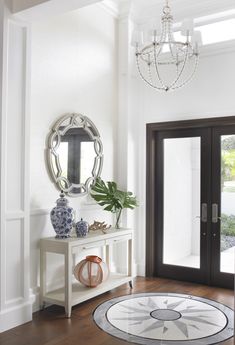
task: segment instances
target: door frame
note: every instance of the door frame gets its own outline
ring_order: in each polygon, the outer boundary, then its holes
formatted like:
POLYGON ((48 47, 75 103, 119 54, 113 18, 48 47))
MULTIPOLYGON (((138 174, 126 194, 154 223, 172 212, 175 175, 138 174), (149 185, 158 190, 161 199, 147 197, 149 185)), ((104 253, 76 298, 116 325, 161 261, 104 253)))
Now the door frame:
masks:
MULTIPOLYGON (((158 244, 157 246, 156 225, 155 213, 157 206, 157 200, 155 191, 161 189, 161 186, 158 186, 155 176, 156 165, 163 162, 157 162, 158 158, 155 151, 157 150, 156 143, 156 134, 161 131, 187 129, 197 129, 209 127, 223 127, 235 125, 235 116, 228 116, 230 117, 204 118, 199 119, 168 122, 152 123, 146 125, 146 140, 147 138, 146 153, 146 277, 154 277, 158 276, 157 262, 156 261, 158 244)), ((210 284, 209 280, 206 284, 210 284)))

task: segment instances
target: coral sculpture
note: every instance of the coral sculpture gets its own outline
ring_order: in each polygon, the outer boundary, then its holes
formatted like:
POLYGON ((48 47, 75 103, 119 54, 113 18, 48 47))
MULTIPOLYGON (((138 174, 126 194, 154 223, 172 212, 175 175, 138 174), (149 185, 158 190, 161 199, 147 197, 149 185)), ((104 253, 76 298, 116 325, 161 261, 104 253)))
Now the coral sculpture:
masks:
POLYGON ((100 230, 104 233, 106 233, 106 229, 107 230, 111 228, 111 225, 108 225, 104 222, 93 221, 95 222, 89 226, 89 231, 95 231, 100 230))

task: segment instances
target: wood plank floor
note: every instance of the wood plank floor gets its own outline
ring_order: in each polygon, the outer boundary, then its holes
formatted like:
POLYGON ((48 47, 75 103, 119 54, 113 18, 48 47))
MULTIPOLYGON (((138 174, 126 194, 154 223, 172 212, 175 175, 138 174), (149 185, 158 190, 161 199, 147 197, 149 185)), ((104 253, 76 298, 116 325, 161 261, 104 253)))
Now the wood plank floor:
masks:
MULTIPOLYGON (((234 308, 234 295, 232 290, 214 288, 190 283, 174 281, 165 279, 154 279, 136 278, 133 290, 130 290, 129 285, 127 284, 79 305, 73 308, 71 320, 64 318, 64 313, 63 308, 55 306, 50 307, 42 311, 35 313, 32 322, 26 324, 0 334, 0 345, 126 345, 131 343, 117 339, 105 333, 96 326, 92 318, 92 313, 96 306, 106 300, 114 297, 133 293, 150 292, 165 292, 184 293, 203 297, 215 300, 228 306, 234 308)), ((219 344, 230 345, 234 345, 234 338, 219 344)))

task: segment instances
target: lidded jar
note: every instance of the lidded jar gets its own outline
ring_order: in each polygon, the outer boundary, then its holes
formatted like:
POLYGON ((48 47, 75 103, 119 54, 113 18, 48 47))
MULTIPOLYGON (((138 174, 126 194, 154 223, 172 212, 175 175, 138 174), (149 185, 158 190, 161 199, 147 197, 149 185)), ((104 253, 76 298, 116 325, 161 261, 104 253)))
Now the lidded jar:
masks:
POLYGON ((89 224, 81 218, 81 220, 76 223, 76 233, 77 237, 86 237, 88 233, 89 228, 89 224))
POLYGON ((91 255, 92 256, 88 256, 74 267, 74 275, 77 280, 84 285, 88 287, 95 287, 100 284, 108 278, 109 274, 109 270, 107 264, 102 261, 102 259, 97 256, 91 255))
POLYGON ((63 191, 61 191, 60 197, 56 202, 56 207, 53 208, 50 214, 51 222, 56 233, 56 238, 60 238, 62 239, 71 237, 70 235, 72 230, 74 219, 74 212, 73 208, 68 206, 68 201, 65 197, 65 195, 63 191))

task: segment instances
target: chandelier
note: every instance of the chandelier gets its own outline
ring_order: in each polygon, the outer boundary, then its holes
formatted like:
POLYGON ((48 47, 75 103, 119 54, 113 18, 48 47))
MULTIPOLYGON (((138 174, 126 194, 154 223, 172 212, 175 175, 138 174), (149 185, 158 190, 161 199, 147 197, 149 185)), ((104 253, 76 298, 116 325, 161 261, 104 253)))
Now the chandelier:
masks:
POLYGON ((143 32, 134 31, 132 39, 132 45, 134 45, 136 49, 136 60, 139 73, 142 79, 150 86, 160 91, 170 91, 178 89, 187 84, 193 77, 197 69, 199 57, 199 51, 198 47, 201 43, 201 33, 198 31, 194 31, 193 20, 187 19, 183 21, 181 29, 181 37, 178 39, 173 31, 173 18, 168 0, 166 0, 165 6, 163 8, 163 14, 161 20, 161 32, 157 30, 151 30, 147 35, 144 40, 144 36, 143 32))

